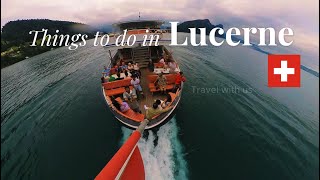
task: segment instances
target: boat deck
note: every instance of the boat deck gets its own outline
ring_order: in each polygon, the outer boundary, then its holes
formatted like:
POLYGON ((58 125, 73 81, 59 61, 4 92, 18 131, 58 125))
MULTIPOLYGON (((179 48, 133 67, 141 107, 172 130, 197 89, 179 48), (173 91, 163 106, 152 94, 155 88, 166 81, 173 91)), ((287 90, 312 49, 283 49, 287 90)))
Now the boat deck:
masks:
POLYGON ((147 107, 152 107, 152 105, 156 99, 164 100, 166 99, 166 95, 164 94, 159 93, 161 92, 156 92, 152 94, 149 89, 148 84, 149 83, 147 79, 147 75, 153 74, 155 73, 149 72, 150 71, 146 68, 142 68, 140 69, 142 76, 141 74, 140 83, 142 87, 143 91, 145 97, 143 99, 140 95, 138 102, 140 106, 140 109, 144 115, 145 113, 144 105, 149 106, 147 107))
MULTIPOLYGON (((149 87, 149 83, 148 79, 154 79, 155 77, 148 78, 149 75, 158 75, 156 74, 162 72, 166 75, 167 81, 168 89, 172 89, 174 85, 175 77, 175 73, 180 72, 179 65, 172 73, 169 69, 167 70, 163 69, 159 64, 159 60, 163 57, 167 61, 175 61, 171 54, 164 46, 160 47, 151 46, 149 47, 140 47, 124 49, 117 49, 117 53, 113 55, 115 56, 110 55, 112 61, 109 66, 112 71, 112 67, 116 66, 122 60, 127 64, 132 61, 138 63, 141 71, 140 84, 142 88, 144 96, 142 96, 137 92, 138 97, 137 101, 142 114, 136 113, 132 110, 126 113, 122 113, 113 106, 112 106, 110 98, 111 96, 115 98, 120 97, 123 99, 122 94, 124 91, 124 87, 130 86, 130 81, 125 77, 125 73, 121 73, 120 76, 126 79, 119 81, 103 83, 103 90, 106 100, 109 104, 111 111, 120 122, 129 128, 136 129, 145 116, 146 114, 145 105, 151 109, 153 104, 157 99, 166 100, 168 94, 163 94, 159 91, 157 92, 151 93, 149 87), (151 59, 155 67, 154 72, 150 72, 148 68, 148 64, 151 59)), ((172 101, 170 104, 171 109, 152 118, 152 121, 150 121, 146 129, 149 129, 160 125, 168 120, 172 117, 173 113, 179 102, 181 97, 181 91, 183 86, 182 84, 181 90, 170 94, 172 101)), ((113 69, 112 76, 116 78, 119 75, 115 75, 115 69, 113 69)), ((152 91, 157 91, 153 87, 152 91)), ((168 90, 167 93, 171 92, 171 90, 168 90)))

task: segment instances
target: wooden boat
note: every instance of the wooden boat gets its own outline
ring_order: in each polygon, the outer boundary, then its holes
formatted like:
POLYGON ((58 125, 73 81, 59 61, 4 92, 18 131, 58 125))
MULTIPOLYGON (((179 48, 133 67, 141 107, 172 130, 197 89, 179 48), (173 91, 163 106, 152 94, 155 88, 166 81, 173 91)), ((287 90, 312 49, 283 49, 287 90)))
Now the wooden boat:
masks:
MULTIPOLYGON (((104 76, 103 81, 108 80, 111 76, 114 78, 123 78, 118 80, 110 82, 104 82, 101 84, 103 96, 109 108, 117 120, 126 126, 132 129, 136 129, 143 120, 147 118, 145 106, 151 108, 156 99, 166 100, 169 95, 171 98, 171 102, 167 102, 165 109, 169 109, 168 111, 154 116, 148 119, 149 122, 145 129, 149 129, 160 126, 172 118, 181 98, 183 87, 183 81, 177 89, 175 83, 177 76, 179 76, 180 69, 178 64, 172 55, 172 53, 166 47, 170 41, 170 31, 160 29, 160 26, 164 23, 161 21, 133 21, 115 24, 115 26, 122 31, 127 28, 127 34, 130 35, 134 34, 137 38, 136 43, 131 46, 127 44, 123 46, 116 46, 115 43, 117 35, 112 36, 110 39, 110 43, 105 47, 109 53, 110 61, 109 65, 106 66, 109 71, 108 76, 104 76), (140 82, 143 92, 143 96, 137 92, 138 97, 136 103, 141 111, 141 113, 135 111, 131 109, 125 112, 121 112, 114 104, 113 98, 119 102, 124 101, 123 96, 126 87, 134 88, 131 84, 132 74, 136 74, 137 71, 130 72, 129 70, 123 71, 119 74, 117 70, 123 61, 127 65, 130 63, 138 63, 139 68, 140 82), (159 73, 162 73, 165 78, 166 76, 167 83, 166 88, 167 90, 165 94, 159 92, 160 90, 154 85, 159 73), (141 45, 145 36, 146 35, 159 35, 160 37, 158 44, 152 42, 147 46, 141 45), (176 66, 175 68, 167 65, 169 61, 176 66), (159 62, 162 57, 165 61, 166 65, 159 62), (154 69, 151 68, 153 64, 154 69)), ((147 41, 152 41, 152 39, 147 39, 147 41)))

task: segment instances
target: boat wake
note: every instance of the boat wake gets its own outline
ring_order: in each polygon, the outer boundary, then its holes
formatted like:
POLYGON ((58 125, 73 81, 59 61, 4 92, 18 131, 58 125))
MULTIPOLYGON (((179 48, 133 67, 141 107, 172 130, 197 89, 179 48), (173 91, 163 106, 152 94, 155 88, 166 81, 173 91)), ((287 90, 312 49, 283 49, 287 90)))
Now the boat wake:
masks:
MULTIPOLYGON (((148 136, 141 138, 138 144, 144 163, 145 171, 147 180, 158 180, 181 179, 187 179, 188 172, 187 169, 187 164, 184 158, 183 147, 178 137, 178 132, 179 130, 176 124, 176 119, 174 118, 164 125, 155 133, 150 130, 148 136), (157 141, 157 143, 154 142, 157 141)), ((128 138, 132 131, 124 127, 122 128, 123 136, 122 143, 128 138)))

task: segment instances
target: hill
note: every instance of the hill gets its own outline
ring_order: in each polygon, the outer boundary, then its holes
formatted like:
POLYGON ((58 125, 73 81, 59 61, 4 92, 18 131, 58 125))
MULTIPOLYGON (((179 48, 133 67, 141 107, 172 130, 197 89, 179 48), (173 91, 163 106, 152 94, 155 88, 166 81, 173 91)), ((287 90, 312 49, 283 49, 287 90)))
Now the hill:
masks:
MULTIPOLYGON (((180 32, 185 32, 189 33, 191 31, 187 28, 197 28, 196 30, 196 33, 199 34, 200 32, 199 28, 206 28, 206 34, 208 35, 211 30, 216 27, 219 27, 223 29, 223 25, 221 24, 215 25, 211 24, 211 22, 207 19, 197 19, 199 20, 186 21, 182 23, 177 26, 177 31, 180 32)), ((215 35, 219 37, 223 37, 223 35, 219 35, 216 31, 216 33, 215 35)))
MULTIPOLYGON (((48 34, 56 34, 55 31, 60 30, 59 34, 68 34, 72 35, 77 33, 86 34, 90 37, 93 37, 95 30, 89 26, 85 24, 73 22, 65 21, 57 21, 45 19, 30 19, 28 20, 21 20, 11 21, 6 24, 2 27, 1 34, 1 68, 2 68, 32 56, 45 52, 49 50, 54 47, 38 46, 34 48, 29 46, 33 40, 34 34, 29 34, 29 31, 36 30, 48 29, 48 34)), ((40 39, 43 36, 39 36, 40 39)))

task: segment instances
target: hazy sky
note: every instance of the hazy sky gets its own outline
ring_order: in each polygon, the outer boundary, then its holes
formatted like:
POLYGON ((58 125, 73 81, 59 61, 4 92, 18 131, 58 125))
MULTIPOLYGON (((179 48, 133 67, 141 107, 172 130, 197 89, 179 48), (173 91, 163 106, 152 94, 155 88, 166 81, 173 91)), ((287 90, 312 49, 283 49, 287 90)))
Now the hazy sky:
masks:
POLYGON ((26 1, 20 0, 1 0, 1 27, 8 21, 19 19, 42 18, 80 22, 92 25, 111 23, 124 20, 132 20, 138 18, 138 13, 140 10, 142 19, 159 19, 168 21, 173 20, 179 21, 208 18, 214 24, 222 23, 227 28, 232 26, 237 27, 272 27, 276 28, 289 27, 293 29, 295 33, 295 45, 302 46, 313 52, 318 51, 319 47, 319 20, 318 16, 319 10, 319 0, 270 0, 266 1, 252 0, 184 0, 177 1, 161 0, 152 1, 150 0, 115 0, 111 1, 105 0, 30 0, 26 1))

